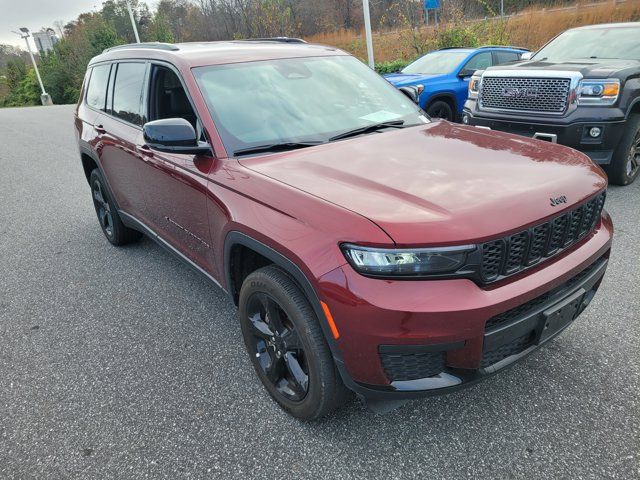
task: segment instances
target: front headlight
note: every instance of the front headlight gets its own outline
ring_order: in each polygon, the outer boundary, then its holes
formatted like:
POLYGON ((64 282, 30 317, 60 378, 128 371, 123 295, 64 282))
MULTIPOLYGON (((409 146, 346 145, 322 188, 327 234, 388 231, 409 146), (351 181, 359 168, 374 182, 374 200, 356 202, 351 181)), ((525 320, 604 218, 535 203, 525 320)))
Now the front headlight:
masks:
POLYGON ((580 82, 578 89, 578 99, 579 103, 585 105, 604 106, 613 105, 616 101, 618 97, 620 89, 620 81, 617 79, 595 80, 585 79, 580 82))
POLYGON ((476 248, 472 245, 437 248, 400 249, 373 248, 344 243, 341 247, 346 258, 355 270, 366 275, 379 276, 415 276, 454 272, 464 264, 468 253, 476 248))
POLYGON ((468 92, 468 98, 477 98, 479 90, 481 78, 480 76, 472 76, 469 83, 468 92))

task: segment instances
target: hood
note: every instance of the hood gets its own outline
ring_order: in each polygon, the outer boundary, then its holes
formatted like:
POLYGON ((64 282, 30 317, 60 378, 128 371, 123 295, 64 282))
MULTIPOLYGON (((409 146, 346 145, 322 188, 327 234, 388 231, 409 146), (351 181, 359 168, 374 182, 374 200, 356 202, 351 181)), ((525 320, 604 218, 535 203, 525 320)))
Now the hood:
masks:
POLYGON ((514 232, 555 215, 605 188, 606 178, 602 170, 583 154, 566 147, 508 134, 438 121, 427 125, 377 133, 294 151, 241 159, 240 164, 255 171, 364 216, 380 226, 398 245, 439 245, 471 243, 514 232), (553 207, 550 198, 566 197, 567 203, 553 207))
POLYGON ((411 74, 396 73, 384 75, 385 80, 386 79, 395 86, 407 86, 425 82, 437 80, 447 77, 447 75, 441 74, 430 75, 426 74, 411 74))
POLYGON ((582 74, 584 78, 610 78, 628 69, 632 69, 637 71, 640 67, 640 61, 634 60, 599 59, 577 59, 558 63, 554 62, 532 60, 488 68, 485 72, 490 72, 496 70, 504 71, 529 69, 533 70, 578 72, 582 74))

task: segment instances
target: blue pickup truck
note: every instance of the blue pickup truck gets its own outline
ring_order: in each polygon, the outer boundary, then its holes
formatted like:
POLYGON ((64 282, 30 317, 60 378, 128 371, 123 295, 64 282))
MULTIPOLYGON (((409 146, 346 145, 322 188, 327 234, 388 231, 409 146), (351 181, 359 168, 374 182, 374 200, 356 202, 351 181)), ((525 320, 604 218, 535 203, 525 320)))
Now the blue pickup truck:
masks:
POLYGON ((487 46, 478 48, 446 48, 431 52, 419 58, 397 73, 384 75, 386 79, 398 88, 402 87, 423 85, 424 89, 419 95, 419 105, 431 118, 440 118, 455 121, 459 119, 468 94, 468 84, 473 73, 477 70, 483 70, 491 66, 517 61, 528 50, 514 47, 487 46))

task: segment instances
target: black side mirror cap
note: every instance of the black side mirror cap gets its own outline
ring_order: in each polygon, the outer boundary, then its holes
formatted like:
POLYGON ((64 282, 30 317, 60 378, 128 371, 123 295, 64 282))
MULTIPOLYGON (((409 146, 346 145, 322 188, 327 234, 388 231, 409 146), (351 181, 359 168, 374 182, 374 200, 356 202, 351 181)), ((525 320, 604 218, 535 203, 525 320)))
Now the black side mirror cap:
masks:
POLYGON ((143 125, 143 137, 146 144, 152 149, 167 153, 190 154, 196 155, 210 153, 212 148, 207 144, 199 143, 197 137, 195 130, 191 124, 186 120, 182 118, 170 118, 151 121, 143 125))

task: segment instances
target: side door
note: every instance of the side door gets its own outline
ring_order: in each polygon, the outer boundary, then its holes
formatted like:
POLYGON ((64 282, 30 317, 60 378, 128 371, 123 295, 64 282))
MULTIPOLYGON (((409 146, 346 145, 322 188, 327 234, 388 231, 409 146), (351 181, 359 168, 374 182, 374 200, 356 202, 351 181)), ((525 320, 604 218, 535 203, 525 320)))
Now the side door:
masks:
POLYGON ((459 72, 458 76, 460 80, 457 85, 455 93, 457 105, 458 105, 458 113, 461 113, 463 105, 467 99, 469 82, 473 73, 477 70, 483 70, 493 65, 493 57, 491 51, 480 51, 470 58, 462 67, 459 72))
POLYGON ((94 122, 94 127, 100 134, 100 147, 98 152, 103 170, 120 209, 137 218, 143 219, 145 208, 143 195, 140 190, 142 180, 141 169, 143 162, 136 148, 142 134, 143 114, 143 94, 147 64, 140 61, 123 61, 112 64, 105 111, 99 113, 94 122))
MULTIPOLYGON (((142 174, 145 180, 139 191, 145 196, 146 211, 145 216, 148 220, 148 226, 152 229, 167 243, 201 268, 211 273, 214 267, 206 203, 207 175, 212 167, 215 158, 209 155, 198 155, 161 152, 148 147, 141 135, 136 146, 139 155, 145 159, 142 174)), ((147 103, 147 113, 149 121, 158 119, 181 118, 188 120, 197 131, 201 132, 201 124, 177 70, 166 64, 151 62, 149 71, 147 103)))

